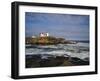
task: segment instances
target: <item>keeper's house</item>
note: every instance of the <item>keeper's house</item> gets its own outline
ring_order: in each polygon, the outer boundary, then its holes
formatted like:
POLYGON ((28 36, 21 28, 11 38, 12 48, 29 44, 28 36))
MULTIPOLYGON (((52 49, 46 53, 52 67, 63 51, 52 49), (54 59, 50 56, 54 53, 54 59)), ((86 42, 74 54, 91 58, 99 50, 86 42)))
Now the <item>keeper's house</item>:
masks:
POLYGON ((40 35, 38 36, 43 37, 48 37, 49 35, 49 33, 40 33, 40 35))

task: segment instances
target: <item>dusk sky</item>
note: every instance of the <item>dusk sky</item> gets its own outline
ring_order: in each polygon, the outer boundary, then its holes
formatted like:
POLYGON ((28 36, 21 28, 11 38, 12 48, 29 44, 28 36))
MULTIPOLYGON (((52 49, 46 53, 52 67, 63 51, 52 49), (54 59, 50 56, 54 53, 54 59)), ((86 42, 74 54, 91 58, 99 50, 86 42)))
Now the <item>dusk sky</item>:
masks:
POLYGON ((38 37, 39 33, 45 32, 43 33, 47 32, 51 35, 49 36, 52 36, 64 38, 70 40, 89 40, 89 15, 78 15, 66 14, 62 14, 46 13, 38 13, 30 12, 26 12, 25 15, 25 33, 26 37, 28 36, 37 35, 38 37))

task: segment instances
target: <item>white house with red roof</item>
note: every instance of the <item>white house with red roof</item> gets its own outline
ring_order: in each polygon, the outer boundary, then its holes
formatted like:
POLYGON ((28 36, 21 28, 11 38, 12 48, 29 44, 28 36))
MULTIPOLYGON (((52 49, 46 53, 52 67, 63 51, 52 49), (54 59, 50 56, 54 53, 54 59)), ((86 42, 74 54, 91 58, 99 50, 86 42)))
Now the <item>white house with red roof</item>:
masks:
POLYGON ((40 37, 48 37, 49 35, 49 33, 40 33, 40 37))

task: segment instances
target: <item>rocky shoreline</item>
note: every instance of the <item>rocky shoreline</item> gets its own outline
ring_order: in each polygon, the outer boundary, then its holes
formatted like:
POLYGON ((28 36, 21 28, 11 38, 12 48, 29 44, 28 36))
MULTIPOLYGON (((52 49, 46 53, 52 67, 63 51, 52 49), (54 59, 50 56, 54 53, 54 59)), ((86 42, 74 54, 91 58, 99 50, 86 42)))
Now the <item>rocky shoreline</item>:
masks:
POLYGON ((85 65, 89 65, 89 59, 87 58, 83 60, 76 57, 71 57, 67 55, 59 56, 54 57, 53 55, 43 54, 45 55, 41 55, 37 54, 39 55, 26 55, 26 68, 30 68, 43 67, 50 67, 63 66, 74 66, 85 65))

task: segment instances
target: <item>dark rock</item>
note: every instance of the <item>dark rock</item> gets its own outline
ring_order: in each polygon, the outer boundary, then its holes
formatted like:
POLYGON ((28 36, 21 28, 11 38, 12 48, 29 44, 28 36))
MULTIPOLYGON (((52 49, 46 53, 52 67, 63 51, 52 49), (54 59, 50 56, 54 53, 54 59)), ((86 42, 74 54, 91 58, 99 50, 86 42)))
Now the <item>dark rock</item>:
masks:
POLYGON ((76 57, 72 57, 70 60, 70 62, 76 65, 89 65, 89 62, 87 61, 85 61, 76 57))

